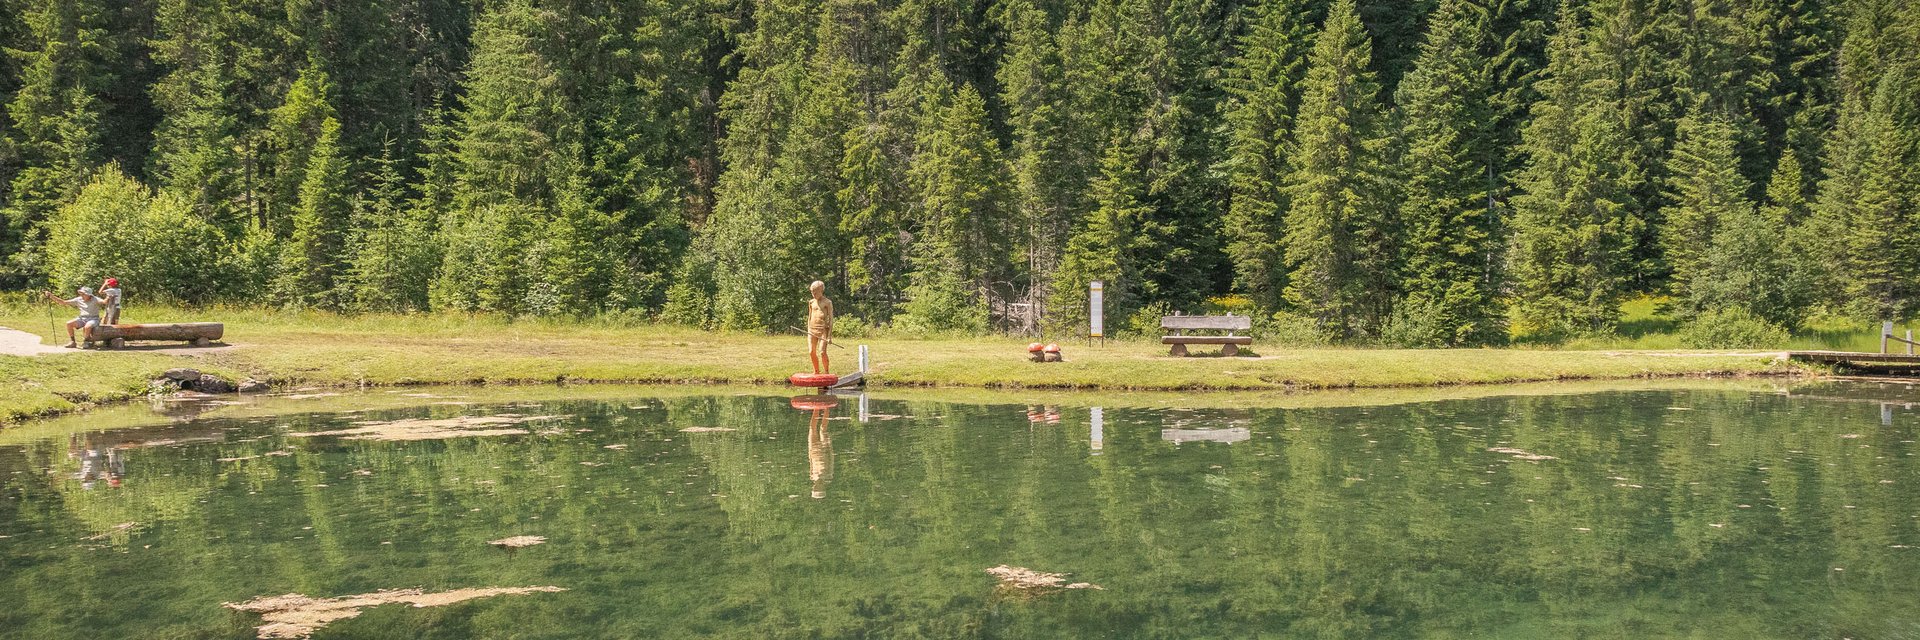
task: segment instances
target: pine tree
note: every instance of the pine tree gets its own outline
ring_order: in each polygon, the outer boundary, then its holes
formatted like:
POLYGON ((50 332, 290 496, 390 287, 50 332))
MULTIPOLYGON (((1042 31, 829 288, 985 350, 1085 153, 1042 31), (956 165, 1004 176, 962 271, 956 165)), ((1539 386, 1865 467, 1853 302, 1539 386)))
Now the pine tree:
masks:
MULTIPOLYGON (((1737 216, 1755 215, 1755 205, 1745 196, 1751 188, 1739 171, 1736 142, 1738 128, 1715 114, 1694 112, 1678 125, 1678 141, 1668 163, 1670 206, 1663 212, 1662 247, 1671 270, 1670 289, 1683 303, 1683 312, 1691 314, 1713 309, 1701 306, 1712 299, 1697 290, 1724 274, 1714 272, 1708 260, 1721 249, 1714 246, 1724 220, 1737 216)), ((1734 236, 1741 242, 1750 240, 1754 233, 1773 233, 1772 227, 1759 221, 1746 221, 1747 227, 1734 236)))
POLYGON ((118 124, 105 100, 126 62, 112 30, 118 27, 109 8, 99 3, 74 0, 39 0, 22 4, 25 47, 7 52, 21 70, 20 85, 5 106, 20 170, 3 179, 10 198, 0 213, 0 259, 11 258, 12 265, 0 266, 0 284, 25 284, 45 276, 37 257, 44 234, 43 224, 58 206, 76 196, 95 170, 113 157, 108 149, 118 124))
POLYGON ((1011 267, 1007 247, 1013 220, 1005 170, 996 143, 988 132, 985 102, 971 86, 962 86, 941 110, 937 128, 923 132, 911 178, 919 190, 921 230, 913 248, 913 278, 904 312, 919 327, 980 332, 986 330, 990 307, 999 299, 993 285, 1009 280, 1011 267))
POLYGON ((1087 179, 1078 149, 1071 139, 1072 109, 1064 103, 1070 91, 1063 85, 1061 56, 1053 35, 1056 28, 1047 12, 1027 0, 1011 0, 996 5, 996 19, 1007 40, 996 79, 1002 88, 1000 96, 1011 141, 1008 156, 1015 198, 1020 212, 1023 234, 1019 241, 1026 260, 1026 297, 1036 319, 1047 314, 1052 280, 1075 220, 1082 209, 1081 190, 1087 179))
POLYGON ((1491 150, 1489 86, 1485 62, 1479 55, 1484 17, 1462 0, 1444 0, 1430 20, 1430 30, 1416 66, 1400 85, 1402 155, 1398 175, 1405 181, 1398 211, 1407 230, 1404 317, 1419 317, 1418 325, 1429 329, 1411 343, 1453 346, 1503 340, 1504 320, 1498 297, 1501 286, 1497 266, 1501 261, 1501 228, 1490 200, 1495 167, 1491 150))
POLYGON ((1915 297, 1920 291, 1913 282, 1920 272, 1915 266, 1920 257, 1913 235, 1920 230, 1920 211, 1915 201, 1920 194, 1914 163, 1920 159, 1920 104, 1916 104, 1914 79, 1902 66, 1879 80, 1872 105, 1863 116, 1856 143, 1861 145, 1859 172, 1863 177, 1856 192, 1832 194, 1836 206, 1847 206, 1845 295, 1855 315, 1878 319, 1899 318, 1915 309, 1915 297))
POLYGON ((499 4, 481 18, 474 37, 474 54, 458 139, 456 187, 443 226, 445 252, 443 265, 432 289, 433 306, 439 308, 522 313, 535 266, 527 252, 536 239, 528 236, 552 217, 558 192, 563 191, 577 165, 564 143, 564 127, 577 126, 558 91, 555 65, 538 51, 543 27, 538 12, 523 0, 499 4))
POLYGON ((1672 145, 1675 122, 1681 117, 1686 103, 1675 90, 1681 75, 1672 71, 1680 55, 1675 12, 1666 11, 1663 0, 1596 0, 1584 7, 1590 21, 1584 42, 1589 51, 1585 58, 1598 85, 1590 88, 1583 98, 1594 106, 1614 109, 1620 140, 1627 145, 1626 153, 1616 157, 1636 170, 1635 180, 1622 183, 1629 197, 1620 204, 1647 222, 1635 228, 1631 289, 1651 289, 1669 271, 1661 259, 1656 230, 1660 228, 1658 212, 1664 210, 1665 158, 1672 145))
POLYGON ((344 307, 344 294, 335 288, 345 268, 346 239, 353 206, 348 164, 341 146, 339 121, 329 118, 322 122, 319 136, 314 142, 299 190, 298 206, 293 211, 291 236, 286 244, 275 284, 275 299, 290 306, 339 309, 344 307))
POLYGON ((307 167, 326 121, 333 120, 338 124, 337 115, 329 100, 331 88, 326 72, 310 65, 290 87, 282 104, 274 109, 270 117, 268 139, 273 166, 258 225, 279 238, 292 234, 292 219, 300 206, 299 197, 307 167))
POLYGON ((1522 192, 1513 199, 1513 271, 1517 334, 1550 335, 1607 331, 1618 319, 1620 302, 1631 288, 1637 272, 1634 251, 1643 223, 1633 212, 1633 187, 1642 179, 1632 159, 1638 150, 1629 142, 1623 113, 1604 96, 1617 95, 1608 75, 1599 71, 1578 24, 1563 14, 1549 50, 1549 65, 1538 85, 1542 96, 1523 135, 1527 164, 1515 179, 1522 192))
POLYGON ((198 215, 236 236, 246 223, 260 220, 270 191, 266 178, 274 161, 264 155, 270 110, 283 100, 285 81, 297 64, 284 36, 287 23, 284 4, 217 0, 157 0, 155 9, 160 37, 154 41, 153 56, 167 72, 151 90, 163 117, 154 135, 154 165, 163 188, 183 198, 198 215))
POLYGON ((1381 146, 1373 76, 1367 69, 1371 48, 1350 0, 1336 0, 1310 58, 1297 126, 1290 146, 1291 160, 1285 188, 1290 204, 1286 217, 1285 254, 1291 270, 1285 296, 1292 305, 1312 318, 1332 337, 1348 339, 1366 336, 1378 329, 1390 311, 1397 256, 1395 218, 1381 197, 1381 146))
POLYGON ((363 197, 356 199, 348 245, 350 253, 343 279, 345 303, 355 310, 382 312, 426 311, 429 307, 428 288, 438 264, 435 227, 436 210, 406 201, 406 185, 398 161, 389 150, 374 163, 375 169, 366 179, 372 186, 363 197))
MULTIPOLYGON (((730 123, 720 154, 727 167, 715 189, 716 205, 700 243, 711 250, 713 285, 711 315, 718 326, 743 329, 763 329, 783 325, 801 309, 807 280, 783 259, 780 220, 773 214, 781 196, 773 184, 783 142, 788 138, 789 116, 805 98, 806 62, 811 46, 807 16, 810 2, 795 0, 757 5, 755 29, 744 38, 738 53, 742 68, 720 107, 730 123)), ((695 306, 683 296, 700 296, 700 292, 690 290, 679 298, 669 296, 669 306, 695 306)))
POLYGON ((1223 230, 1227 236, 1226 251, 1236 269, 1236 284, 1265 309, 1279 306, 1286 272, 1280 240, 1283 234, 1282 218, 1287 208, 1281 183, 1286 169, 1285 144, 1298 103, 1298 85, 1306 70, 1306 54, 1311 45, 1313 20, 1305 0, 1267 0, 1256 5, 1252 22, 1239 42, 1240 54, 1228 63, 1226 88, 1232 97, 1226 104, 1227 120, 1232 129, 1227 165, 1230 176, 1230 204, 1223 230))
POLYGON ((1143 202, 1142 180, 1137 167, 1139 151, 1123 144, 1109 146, 1102 162, 1103 173, 1089 188, 1094 206, 1068 243, 1050 295, 1054 306, 1046 318, 1049 333, 1083 336, 1089 327, 1089 285, 1095 281, 1103 282, 1103 311, 1105 335, 1115 335, 1142 305, 1144 284, 1132 259, 1137 247, 1138 227, 1152 212, 1143 202))

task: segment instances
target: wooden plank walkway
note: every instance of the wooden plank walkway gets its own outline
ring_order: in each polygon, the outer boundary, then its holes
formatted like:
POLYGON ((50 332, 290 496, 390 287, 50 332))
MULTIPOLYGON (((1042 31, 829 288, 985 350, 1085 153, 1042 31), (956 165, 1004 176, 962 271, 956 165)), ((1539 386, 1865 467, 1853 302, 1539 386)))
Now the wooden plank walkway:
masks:
POLYGON ((1827 351, 1792 351, 1787 354, 1789 359, 1793 361, 1823 364, 1852 365, 1909 365, 1920 366, 1920 354, 1912 355, 1906 354, 1827 351))

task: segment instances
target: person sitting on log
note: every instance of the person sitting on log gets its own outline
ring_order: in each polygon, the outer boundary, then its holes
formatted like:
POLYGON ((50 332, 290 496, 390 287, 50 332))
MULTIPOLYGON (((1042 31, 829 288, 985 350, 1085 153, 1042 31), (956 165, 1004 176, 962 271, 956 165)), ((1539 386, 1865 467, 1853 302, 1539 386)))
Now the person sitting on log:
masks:
POLYGON ((78 330, 92 341, 93 330, 100 325, 100 314, 103 302, 89 287, 80 287, 77 291, 78 295, 70 299, 62 299, 49 292, 44 295, 54 303, 73 307, 79 311, 79 316, 65 324, 69 334, 69 342, 64 348, 74 348, 78 347, 75 335, 78 330))
POLYGON ((111 326, 119 324, 122 299, 122 293, 117 278, 109 277, 104 280, 99 296, 105 304, 102 324, 111 326))

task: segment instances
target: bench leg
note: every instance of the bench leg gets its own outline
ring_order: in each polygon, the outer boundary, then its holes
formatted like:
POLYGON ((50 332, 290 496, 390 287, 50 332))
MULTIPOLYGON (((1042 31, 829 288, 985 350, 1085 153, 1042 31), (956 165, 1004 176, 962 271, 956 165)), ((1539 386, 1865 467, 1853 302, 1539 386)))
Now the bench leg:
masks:
POLYGON ((192 346, 197 347, 209 347, 212 345, 212 341, 206 338, 196 338, 191 341, 192 346))
POLYGON ((1236 344, 1224 344, 1222 350, 1222 354, 1229 357, 1236 356, 1239 350, 1236 344))
POLYGON ((1185 344, 1176 343, 1171 346, 1170 351, 1170 355, 1176 357, 1185 357, 1189 354, 1185 344))

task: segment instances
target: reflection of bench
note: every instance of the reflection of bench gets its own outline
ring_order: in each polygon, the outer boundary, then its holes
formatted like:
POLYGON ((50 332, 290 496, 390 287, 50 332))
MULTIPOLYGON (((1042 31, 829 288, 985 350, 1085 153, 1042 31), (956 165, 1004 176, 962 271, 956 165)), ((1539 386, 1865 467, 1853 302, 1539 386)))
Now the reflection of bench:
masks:
POLYGON ((136 324, 102 325, 94 328, 88 339, 89 343, 102 343, 111 348, 123 348, 127 341, 187 341, 198 347, 208 346, 223 337, 224 327, 223 323, 182 323, 178 324, 136 324))
POLYGON ((1234 331, 1245 331, 1251 328, 1250 316, 1163 316, 1160 327, 1173 331, 1173 335, 1162 336, 1162 344, 1172 345, 1170 352, 1172 356, 1181 357, 1188 355, 1187 345, 1222 345, 1222 354, 1230 357, 1238 354, 1238 345, 1251 345, 1252 337, 1235 335, 1234 331), (1186 335, 1186 331, 1225 331, 1226 335, 1186 335))

